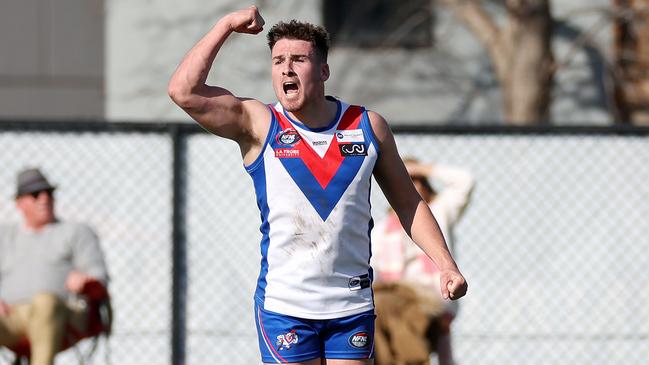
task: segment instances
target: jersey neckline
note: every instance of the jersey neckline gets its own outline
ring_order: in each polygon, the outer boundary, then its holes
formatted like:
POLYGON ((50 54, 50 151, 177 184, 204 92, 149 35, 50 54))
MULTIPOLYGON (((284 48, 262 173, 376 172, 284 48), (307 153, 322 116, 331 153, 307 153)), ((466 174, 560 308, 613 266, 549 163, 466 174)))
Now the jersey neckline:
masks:
POLYGON ((303 123, 292 118, 280 103, 282 113, 291 123, 305 130, 315 132, 321 132, 326 131, 334 127, 340 118, 342 108, 341 101, 334 97, 327 95, 326 98, 327 100, 336 102, 337 109, 336 114, 332 121, 324 127, 314 128, 308 126, 303 123))

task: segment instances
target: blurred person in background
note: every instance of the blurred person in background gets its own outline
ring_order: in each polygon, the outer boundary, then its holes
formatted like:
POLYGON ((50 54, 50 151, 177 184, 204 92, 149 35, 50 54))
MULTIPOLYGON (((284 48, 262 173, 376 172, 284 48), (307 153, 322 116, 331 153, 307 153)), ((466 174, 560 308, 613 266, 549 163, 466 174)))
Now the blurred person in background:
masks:
POLYGON ((330 35, 321 27, 299 21, 281 22, 270 28, 267 38, 271 54, 271 79, 278 103, 266 105, 255 99, 238 97, 222 87, 206 85, 206 79, 221 47, 232 33, 259 34, 263 29, 264 21, 255 6, 225 15, 186 55, 170 80, 168 92, 172 100, 209 132, 238 142, 245 168, 252 178, 262 219, 261 266, 255 298, 255 313, 260 351, 264 363, 361 365, 372 363, 375 319, 371 287, 372 271, 369 265, 371 222, 369 196, 372 173, 415 241, 438 265, 442 282, 441 290, 446 298, 457 299, 465 294, 467 285, 449 252, 432 214, 415 189, 400 158, 387 122, 379 114, 326 95, 324 84, 330 74, 327 58, 330 35))
MULTIPOLYGON (((431 349, 437 353, 439 365, 453 365, 450 330, 452 320, 456 317, 458 302, 444 300, 439 294, 440 270, 427 255, 414 245, 402 227, 396 213, 391 209, 387 216, 375 226, 372 237, 372 264, 379 283, 400 283, 412 289, 419 303, 429 303, 424 311, 439 318, 430 321, 431 325, 438 327, 427 332, 431 349), (443 300, 441 308, 438 303, 443 300)), ((454 252, 453 228, 460 218, 469 201, 474 184, 474 180, 470 172, 462 168, 440 164, 423 163, 413 158, 405 158, 404 162, 409 175, 422 198, 427 202, 439 225, 450 251, 454 252), (431 181, 441 188, 437 191, 431 181)), ((393 349, 402 339, 396 336, 391 336, 393 349)))
POLYGON ((89 314, 91 307, 76 295, 83 295, 91 298, 105 298, 107 294, 106 288, 108 277, 103 255, 97 236, 89 226, 82 224, 63 222, 56 218, 54 206, 54 187, 38 168, 22 170, 17 176, 16 205, 22 217, 22 223, 0 225, 0 346, 6 346, 15 351, 23 351, 26 345, 31 355, 30 365, 52 365, 56 354, 64 348, 83 338, 91 326, 89 314))

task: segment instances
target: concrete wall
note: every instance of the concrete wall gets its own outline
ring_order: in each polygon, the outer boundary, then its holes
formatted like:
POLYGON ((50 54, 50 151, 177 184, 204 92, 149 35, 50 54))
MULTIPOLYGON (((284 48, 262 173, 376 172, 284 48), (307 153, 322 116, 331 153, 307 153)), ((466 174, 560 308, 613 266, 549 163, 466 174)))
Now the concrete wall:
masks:
POLYGON ((41 118, 102 118, 104 114, 104 4, 103 0, 3 0, 0 15, 0 117, 41 118))
MULTIPOLYGON (((166 94, 166 85, 171 74, 186 52, 219 18, 244 5, 232 0, 175 2, 170 0, 133 1, 71 0, 6 0, 0 17, 0 117, 89 118, 107 118, 113 120, 170 121, 189 120, 185 114, 172 104, 166 94)), ((415 50, 360 50, 352 48, 333 48, 331 54, 332 76, 328 83, 328 92, 379 111, 392 123, 424 123, 482 124, 502 120, 499 90, 486 52, 470 33, 442 8, 436 7, 435 42, 434 48, 415 50)), ((604 71, 610 39, 610 27, 604 20, 593 35, 575 43, 583 32, 601 19, 597 12, 572 12, 578 8, 609 5, 607 0, 552 1, 553 11, 558 21, 554 44, 557 60, 563 65, 557 74, 552 115, 557 124, 609 124, 607 85, 611 83, 604 71)), ((223 85, 238 95, 254 97, 272 103, 274 97, 270 84, 268 52, 263 35, 256 36, 234 35, 225 45, 209 78, 209 83, 223 85)), ((291 17, 322 24, 322 0, 256 0, 268 25, 291 17)), ((495 7, 488 9, 496 15, 502 10, 495 7)))
MULTIPOLYGON (((332 75, 327 84, 328 93, 342 97, 351 102, 364 104, 381 113, 392 123, 431 123, 476 124, 497 122, 502 119, 498 86, 491 71, 489 59, 483 48, 468 31, 443 9, 437 7, 434 48, 414 51, 397 50, 361 50, 350 48, 336 48, 331 51, 330 60, 332 75)), ((180 3, 164 0, 132 2, 114 0, 108 3, 107 78, 107 118, 119 120, 188 120, 187 116, 170 102, 166 94, 166 85, 171 74, 186 52, 222 15, 243 6, 240 2, 224 0, 210 2, 188 1, 180 3)), ((602 70, 610 29, 604 24, 591 42, 581 43, 573 54, 571 48, 579 34, 599 19, 594 13, 572 14, 570 10, 593 5, 608 6, 608 0, 580 1, 552 1, 554 13, 559 20, 567 19, 558 26, 554 44, 558 61, 566 64, 558 71, 552 117, 559 124, 607 124, 612 119, 608 115, 604 90, 605 80, 602 70)), ((237 95, 254 97, 266 102, 272 102, 274 97, 270 84, 269 54, 263 36, 234 35, 228 41, 218 56, 208 82, 226 87, 237 95)), ((269 26, 280 20, 295 18, 322 23, 321 0, 266 0, 256 2, 269 26)), ((489 9, 498 15, 500 9, 489 9)))

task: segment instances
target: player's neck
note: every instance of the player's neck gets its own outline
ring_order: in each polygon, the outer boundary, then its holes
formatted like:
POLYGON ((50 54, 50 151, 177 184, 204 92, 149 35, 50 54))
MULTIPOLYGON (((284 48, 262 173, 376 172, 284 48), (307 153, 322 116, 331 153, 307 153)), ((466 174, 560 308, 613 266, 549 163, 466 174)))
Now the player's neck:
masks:
POLYGON ((293 119, 297 120, 308 127, 313 129, 326 127, 330 124, 337 114, 337 102, 323 97, 316 102, 309 104, 297 111, 289 112, 289 114, 293 119))

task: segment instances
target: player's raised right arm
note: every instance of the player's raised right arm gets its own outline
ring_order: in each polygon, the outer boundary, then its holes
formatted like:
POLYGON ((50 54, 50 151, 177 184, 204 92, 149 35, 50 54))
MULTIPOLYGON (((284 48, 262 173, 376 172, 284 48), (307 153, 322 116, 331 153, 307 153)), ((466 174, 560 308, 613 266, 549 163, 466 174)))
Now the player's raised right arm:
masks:
POLYGON ((264 21, 255 6, 252 6, 229 14, 220 19, 206 35, 188 52, 174 73, 168 85, 168 93, 172 100, 208 131, 217 135, 240 142, 250 139, 254 134, 252 127, 252 122, 255 113, 265 112, 260 103, 254 100, 245 100, 237 97, 224 88, 206 85, 206 80, 214 60, 222 45, 232 32, 257 34, 263 30, 264 21))

